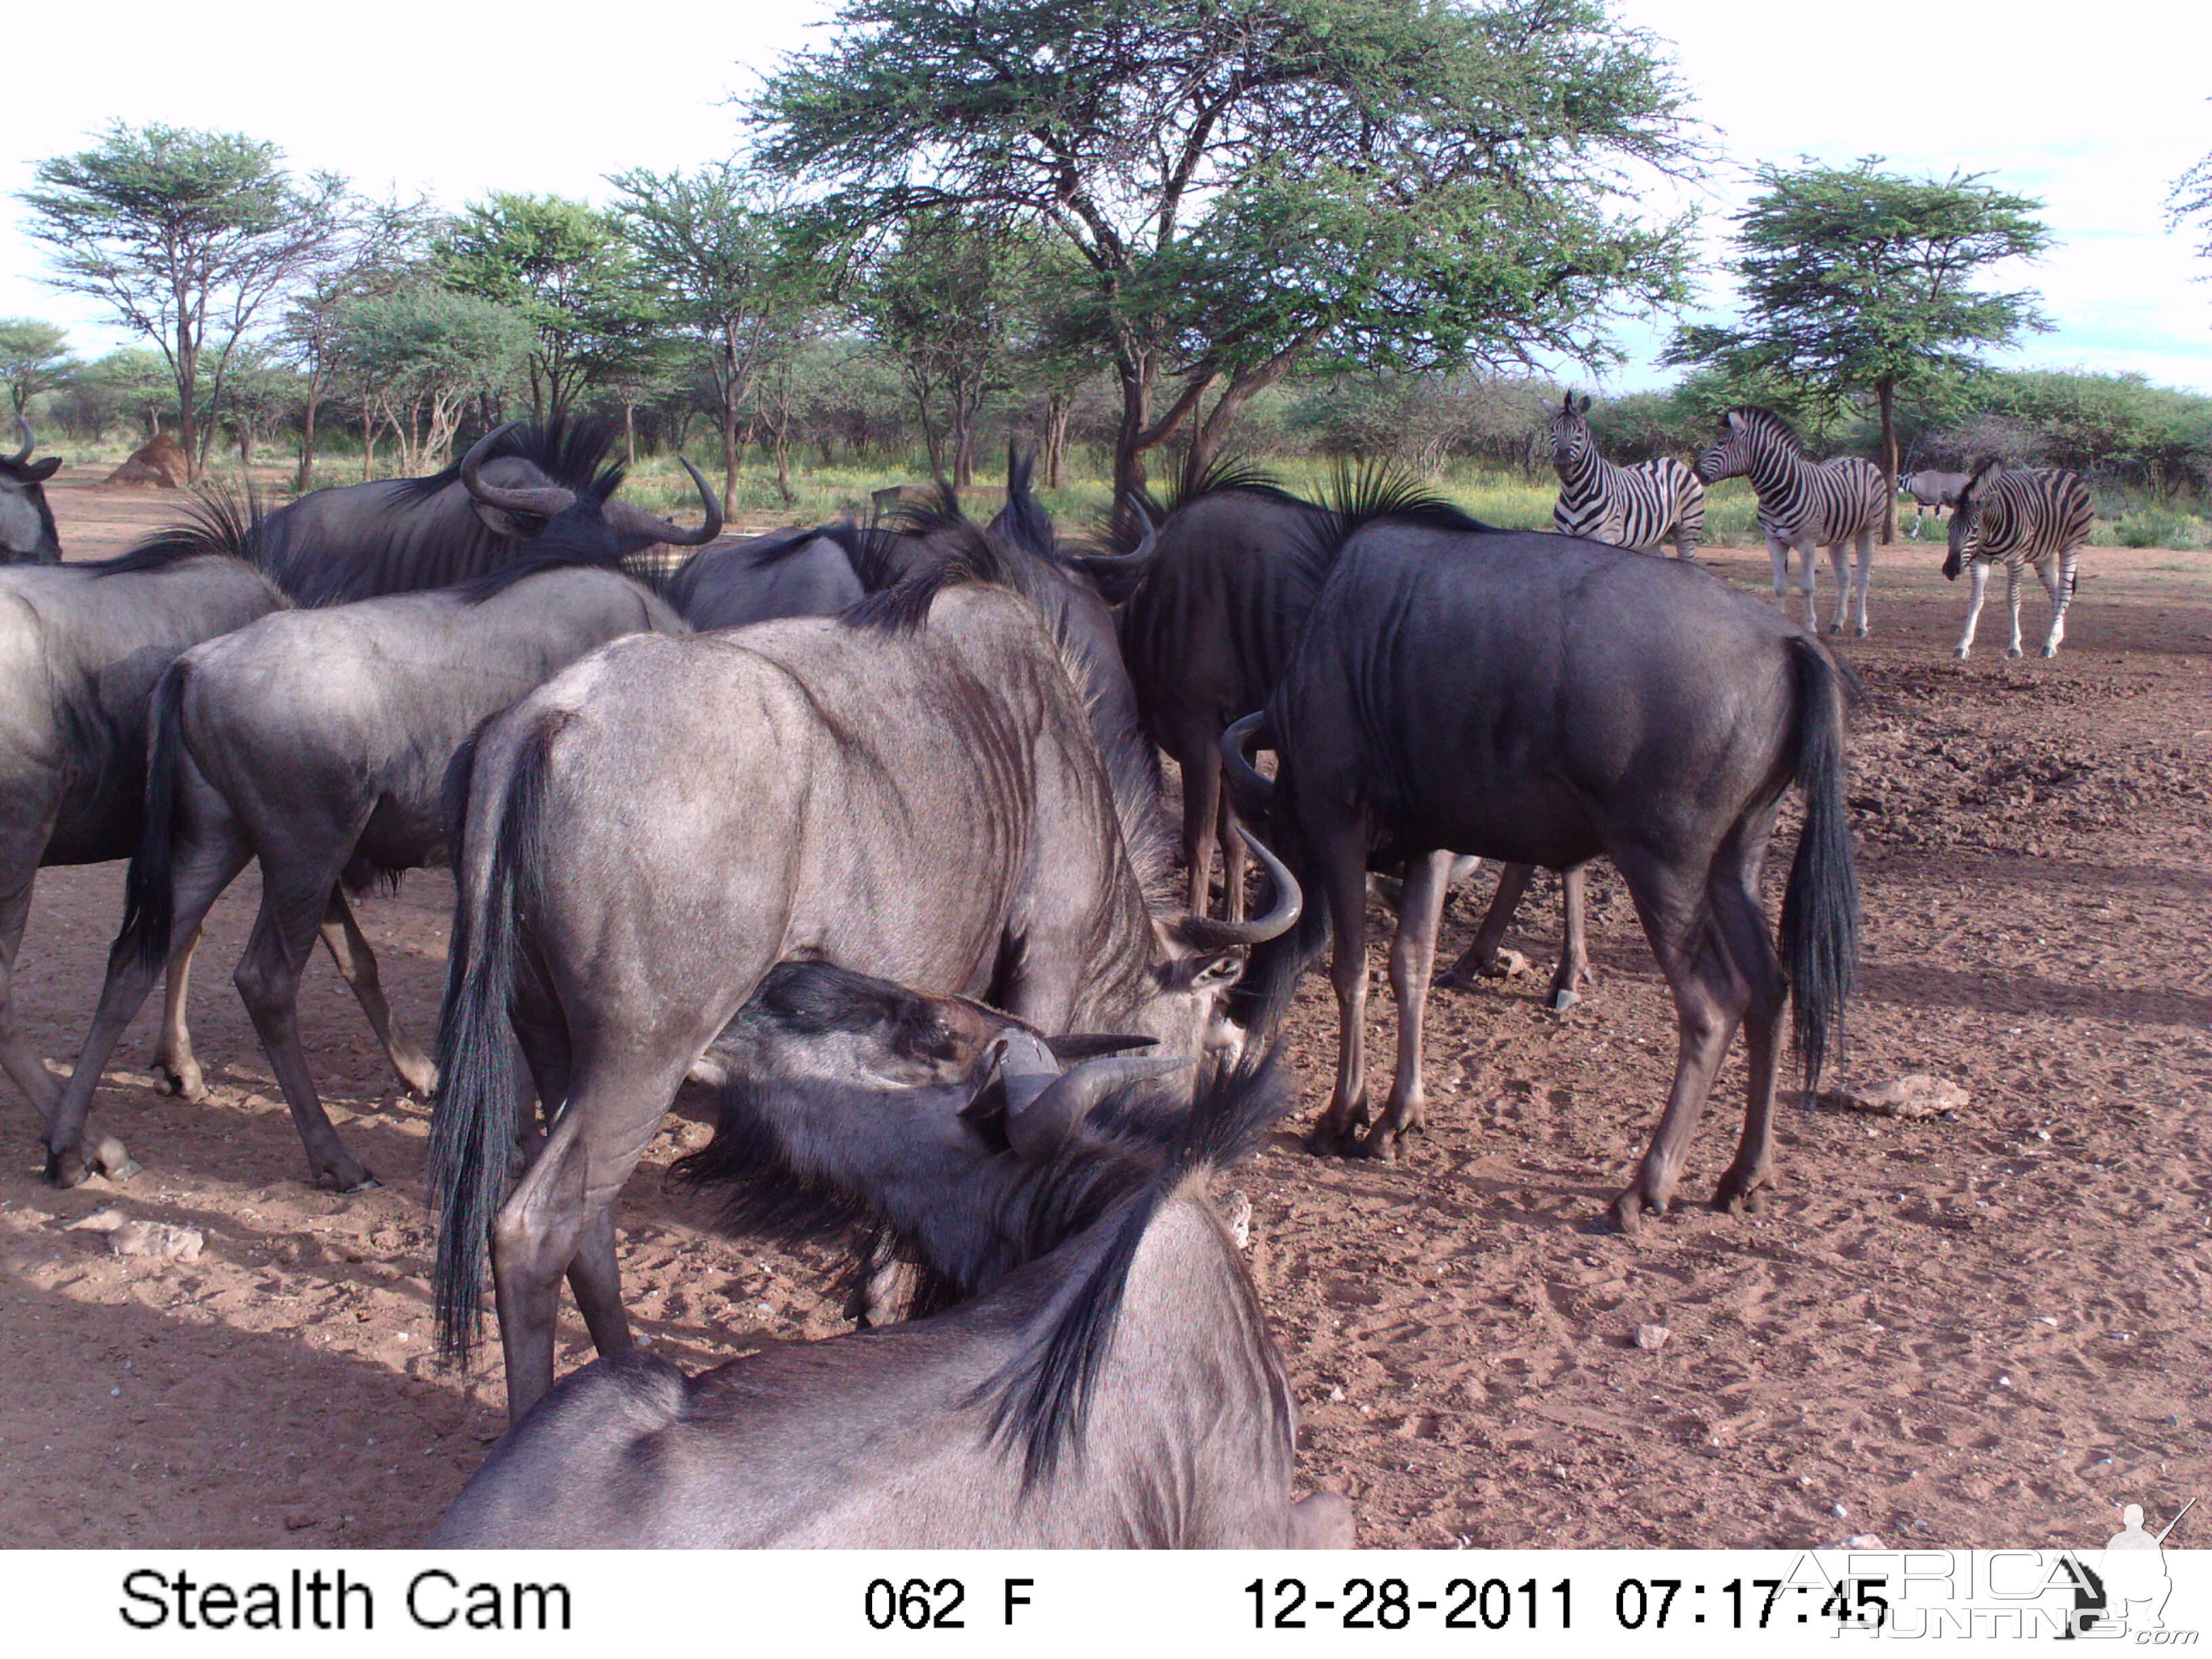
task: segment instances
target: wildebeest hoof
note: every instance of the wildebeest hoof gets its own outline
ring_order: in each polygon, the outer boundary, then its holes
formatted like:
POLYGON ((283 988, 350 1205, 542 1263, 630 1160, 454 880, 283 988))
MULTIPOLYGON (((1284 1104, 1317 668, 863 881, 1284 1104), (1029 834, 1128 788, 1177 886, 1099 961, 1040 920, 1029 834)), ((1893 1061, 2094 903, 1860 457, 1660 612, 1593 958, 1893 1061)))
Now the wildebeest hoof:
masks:
POLYGON ((367 1170, 361 1170, 350 1179, 338 1170, 325 1170, 318 1172, 313 1184, 319 1189, 346 1195, 377 1189, 382 1184, 367 1170))
POLYGON ((140 1166, 119 1141, 111 1136, 102 1136, 95 1147, 93 1162, 97 1170, 110 1181, 118 1184, 125 1182, 139 1173, 140 1166))
POLYGON ((1667 1213, 1668 1203, 1664 1198, 1646 1192, 1639 1184, 1626 1189, 1614 1200, 1608 1212, 1615 1224, 1624 1234, 1632 1237, 1638 1235, 1644 1216, 1662 1217, 1667 1213))
POLYGON ((435 1098, 439 1079, 435 1066, 428 1066, 419 1070, 410 1068, 401 1071, 401 1077, 410 1093, 418 1099, 427 1102, 435 1098))
POLYGON ((84 1182, 94 1171, 76 1151, 56 1152, 49 1148, 43 1169, 44 1178, 50 1185, 63 1188, 73 1188, 84 1182))
POLYGON ((155 1065, 158 1091, 163 1093, 175 1096, 191 1103, 198 1103, 205 1099, 208 1092, 201 1069, 195 1061, 179 1068, 164 1060, 155 1060, 155 1065))
POLYGON ((1578 1004, 1580 998, 1577 993, 1571 989, 1560 989, 1554 992, 1547 1000, 1546 1006, 1553 1012, 1565 1012, 1578 1004))
POLYGON ((1713 1210, 1734 1216, 1759 1214, 1767 1208, 1771 1192, 1769 1178, 1764 1175, 1740 1177, 1732 1174, 1723 1176, 1711 1200, 1713 1210))

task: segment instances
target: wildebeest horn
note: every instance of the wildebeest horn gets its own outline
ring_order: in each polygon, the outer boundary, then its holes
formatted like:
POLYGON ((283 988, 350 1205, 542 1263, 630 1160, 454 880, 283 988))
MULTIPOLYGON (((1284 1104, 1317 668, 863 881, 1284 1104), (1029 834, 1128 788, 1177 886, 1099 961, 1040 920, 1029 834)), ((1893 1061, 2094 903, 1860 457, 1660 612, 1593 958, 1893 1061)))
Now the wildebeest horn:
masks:
POLYGON ((1006 1099, 1005 1126, 1010 1146, 1024 1162, 1041 1163, 1054 1156, 1091 1109, 1115 1090, 1145 1078, 1168 1074, 1194 1064, 1191 1056, 1103 1057, 1085 1060, 1060 1074, 1045 1041, 1017 1028, 1004 1034, 1000 1061, 1006 1099))
POLYGON ((631 532, 645 535, 672 546, 695 547, 706 545, 720 534, 724 523, 722 505, 703 476, 686 458, 678 459, 690 475, 702 501, 703 522, 696 531, 684 531, 669 520, 660 519, 628 502, 611 501, 605 509, 609 521, 631 532))
POLYGON ((1264 799, 1272 794, 1273 782, 1258 771, 1245 751, 1265 720, 1265 710, 1254 712, 1237 720, 1225 730, 1218 744, 1234 789, 1253 799, 1264 799))
POLYGON ((1281 936, 1297 924, 1303 908, 1303 893, 1299 884, 1273 851, 1248 830, 1243 831, 1244 842, 1273 880, 1273 904, 1264 915, 1243 922, 1231 922, 1194 915, 1182 919, 1175 929, 1182 938, 1205 949, 1218 949, 1261 944, 1281 936))
POLYGON ((1157 527, 1137 496, 1133 494, 1127 498, 1127 503, 1145 527, 1139 544, 1129 552, 1121 554, 1085 554, 1080 562, 1085 568, 1097 572, 1139 571, 1148 563, 1155 550, 1157 527))
POLYGON ((1144 1035, 1108 1033, 1104 1034, 1070 1034, 1047 1037, 1043 1040, 1055 1060, 1063 1063, 1089 1060, 1100 1055, 1156 1046, 1159 1039, 1144 1035))
POLYGON ((557 486, 544 486, 531 489, 505 489, 489 483, 482 477, 482 468, 491 446, 521 423, 512 421, 487 434, 477 442, 462 459, 460 478, 471 496, 486 506, 550 519, 574 505, 575 493, 557 486))
POLYGON ((35 446, 34 436, 25 418, 19 413, 15 421, 23 439, 22 448, 9 459, 15 463, 24 463, 29 459, 35 446))

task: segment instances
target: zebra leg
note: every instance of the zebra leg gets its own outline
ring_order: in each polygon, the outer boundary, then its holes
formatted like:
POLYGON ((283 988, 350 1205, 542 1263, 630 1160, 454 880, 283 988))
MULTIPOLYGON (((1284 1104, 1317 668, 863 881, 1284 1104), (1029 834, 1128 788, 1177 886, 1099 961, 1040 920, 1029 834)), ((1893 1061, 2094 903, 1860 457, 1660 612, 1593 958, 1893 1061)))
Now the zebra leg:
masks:
MULTIPOLYGON (((1828 630, 1831 635, 1838 635, 1842 634, 1847 614, 1851 586, 1848 573, 1848 545, 1846 538, 1840 538, 1827 547, 1835 592, 1834 616, 1828 630)), ((1813 625, 1808 606, 1808 627, 1813 625)))
POLYGON ((1968 658, 1984 602, 1990 571, 1987 559, 1977 557, 1970 562, 1968 573, 1970 580, 1970 606, 1962 633, 1954 653, 1957 659, 1963 660, 1968 658))
POLYGON ((2007 587, 2007 600, 2010 619, 2010 639, 2007 653, 2009 658, 2020 658, 2023 653, 2020 622, 2021 596, 2020 577, 2021 566, 2020 560, 2009 558, 2006 560, 2007 587))
POLYGON ((1867 605, 1874 547, 1874 530, 1869 526, 1857 536, 1853 583, 1853 634, 1855 637, 1866 638, 1869 632, 1867 613, 1867 605))
POLYGON ((1789 609, 1790 546, 1771 532, 1767 532, 1765 536, 1772 567, 1775 604, 1786 616, 1789 609))
POLYGON ((1799 587, 1803 606, 1803 623, 1808 631, 1817 633, 1816 574, 1819 548, 1808 532, 1800 536, 1795 545, 1802 562, 1799 587))
POLYGON ((2064 614, 2070 598, 2078 551, 2070 550, 2058 560, 2040 562, 2037 568, 2051 601, 2052 613, 2049 632, 2040 654, 2045 659, 2055 657, 2064 634, 2064 614))

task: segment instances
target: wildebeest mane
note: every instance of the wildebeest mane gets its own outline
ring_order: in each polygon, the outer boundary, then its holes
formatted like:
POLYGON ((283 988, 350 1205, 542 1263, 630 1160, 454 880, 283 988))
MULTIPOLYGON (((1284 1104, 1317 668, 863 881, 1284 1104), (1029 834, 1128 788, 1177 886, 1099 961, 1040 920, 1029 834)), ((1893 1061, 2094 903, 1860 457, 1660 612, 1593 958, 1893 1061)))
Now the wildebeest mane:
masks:
POLYGON ((1014 1364, 980 1388, 971 1402, 992 1400, 990 1434, 1002 1443, 1018 1437, 1023 1442, 1024 1490, 1050 1478, 1065 1450, 1083 1435, 1097 1382, 1112 1350, 1115 1328, 1135 1256, 1155 1214, 1180 1188, 1245 1156, 1261 1135, 1295 1105, 1295 1091, 1281 1077, 1275 1049, 1207 1079, 1156 1174, 1114 1224, 1113 1236, 1094 1265, 1066 1299, 1049 1332, 1014 1364))
MULTIPOLYGON (((558 419, 541 425, 522 422, 501 434, 488 448, 483 459, 520 459, 533 464, 554 483, 580 493, 590 493, 604 502, 619 487, 626 474, 623 465, 606 461, 617 430, 613 422, 596 416, 558 419)), ((424 477, 392 481, 395 501, 408 506, 424 501, 460 480, 461 463, 458 458, 441 471, 424 477)))
MULTIPOLYGON (((1025 591, 1013 566, 983 529, 955 512, 946 514, 926 507, 898 509, 902 518, 910 511, 921 515, 908 521, 928 526, 924 533, 935 544, 932 563, 879 591, 872 591, 839 614, 839 621, 849 629, 893 635, 911 634, 923 626, 937 595, 951 587, 971 585, 996 586, 1019 592, 1025 591)), ((865 587, 870 585, 856 558, 855 567, 865 587)))
MULTIPOLYGON (((1156 527, 1172 514, 1209 496, 1234 493, 1247 494, 1318 512, 1323 509, 1294 493, 1259 465, 1233 453, 1218 455, 1201 467, 1194 468, 1188 453, 1164 503, 1147 489, 1138 494, 1145 514, 1156 527)), ((1133 553, 1143 538, 1143 528, 1130 514, 1115 514, 1104 533, 1108 550, 1117 554, 1133 553)))
POLYGON ((1480 521, 1431 489, 1418 475, 1397 461, 1339 461, 1333 470, 1324 510, 1309 515, 1303 533, 1292 538, 1284 552, 1317 589, 1347 543, 1361 528, 1386 521, 1462 533, 1497 533, 1497 527, 1480 521))
POLYGON ((259 555, 259 530, 267 514, 262 497, 249 482, 242 490, 222 485, 203 485, 194 489, 182 506, 183 520, 155 530, 112 558, 81 566, 94 577, 161 570, 192 558, 212 556, 234 556, 266 571, 259 555))

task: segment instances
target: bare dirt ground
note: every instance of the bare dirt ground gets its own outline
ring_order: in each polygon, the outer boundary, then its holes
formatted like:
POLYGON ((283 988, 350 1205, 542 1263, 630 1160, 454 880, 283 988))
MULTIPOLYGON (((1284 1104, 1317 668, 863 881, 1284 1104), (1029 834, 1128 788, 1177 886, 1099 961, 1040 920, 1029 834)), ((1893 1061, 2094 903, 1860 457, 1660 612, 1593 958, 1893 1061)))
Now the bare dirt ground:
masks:
MULTIPOLYGON (((1972 1092, 1954 1121, 1785 1108, 1776 1205, 1743 1221, 1702 1207, 1740 1128, 1741 1051, 1714 1098, 1678 1211, 1630 1242, 1600 1222, 1654 1126, 1673 1063, 1671 1008, 1618 879, 1593 870, 1593 991, 1564 1018, 1537 1006, 1559 926, 1555 888, 1531 894, 1516 939, 1535 976, 1432 999, 1430 1132, 1402 1165, 1315 1161, 1286 1131, 1237 1180, 1255 1204, 1253 1263, 1304 1411, 1302 1476, 1347 1494, 1372 1545, 1801 1547, 1870 1532, 1891 1545, 2095 1543, 2130 1500, 2163 1517, 2212 1486, 2212 975, 2205 945, 2212 867, 2212 555, 2091 550, 2060 659, 2007 662, 1994 602, 1972 663, 1950 660, 1965 596, 1939 579, 1940 549, 1905 543, 1878 553, 1871 640, 1841 644, 1866 681, 1851 783, 1869 921, 1863 988, 1850 1021, 1855 1084, 1929 1071, 1972 1092), (1672 1331, 1656 1352, 1633 1343, 1641 1323, 1672 1331)), ((22 1101, 0 1184, 0 1538, 15 1546, 398 1546, 419 1543, 502 1425, 498 1362, 465 1379, 433 1365, 422 1176, 428 1108, 404 1097, 328 965, 311 973, 302 1019, 334 1121, 386 1185, 351 1199, 313 1192, 288 1115, 228 979, 258 897, 250 873, 212 916, 193 1015, 213 1097, 191 1106, 149 1090, 150 1011, 126 1038, 98 1109, 146 1167, 132 1182, 54 1192, 39 1181, 22 1101), (204 1231, 195 1262, 119 1257, 80 1221, 108 1209, 204 1231)), ((624 1197, 623 1264, 633 1315, 662 1352, 698 1367, 771 1340, 822 1339, 841 1331, 828 1250, 787 1251, 710 1235, 701 1207, 660 1188, 668 1161, 706 1131, 679 1112, 624 1197)), ((44 1051, 64 1065, 88 1017, 120 905, 121 866, 46 872, 22 957, 23 1018, 44 1051)), ((427 1036, 440 992, 451 884, 430 873, 361 908, 396 1011, 427 1036)), ((53 496, 73 556, 98 556, 170 512, 176 498, 70 484, 53 496)), ((1310 1116, 1324 1097, 1333 1054, 1330 999, 1313 979, 1291 1026, 1310 1116)), ((1765 591, 1764 554, 1718 550, 1714 568, 1765 591)), ((1465 945, 1487 884, 1448 913, 1446 951, 1465 945)), ((1387 991, 1370 1000, 1372 1043, 1394 1030, 1387 991)), ((572 1320, 562 1367, 590 1352, 572 1320)))

